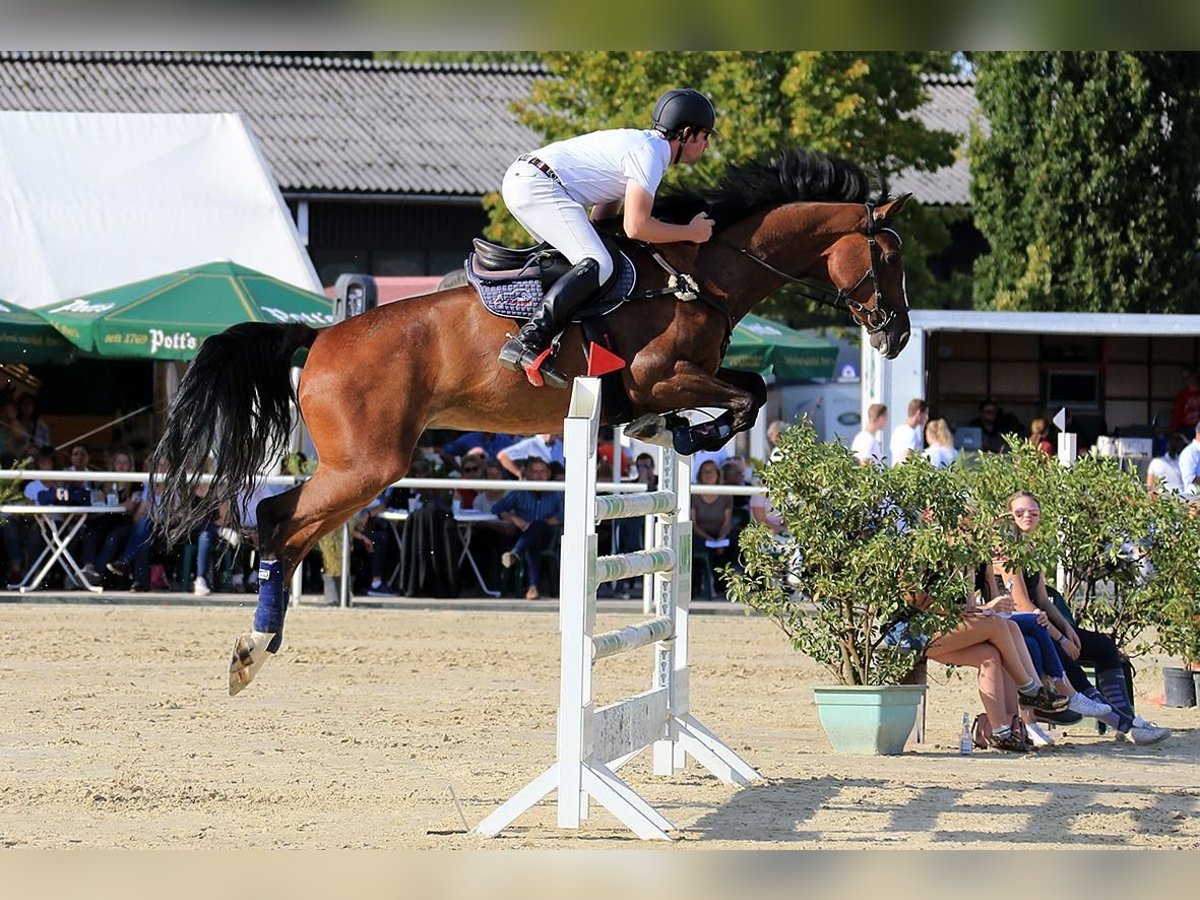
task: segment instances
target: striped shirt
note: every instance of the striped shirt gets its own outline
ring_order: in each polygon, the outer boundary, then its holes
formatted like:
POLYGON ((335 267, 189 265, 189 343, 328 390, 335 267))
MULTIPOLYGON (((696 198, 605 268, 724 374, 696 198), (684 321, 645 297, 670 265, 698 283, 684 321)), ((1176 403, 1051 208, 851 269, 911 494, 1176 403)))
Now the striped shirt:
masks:
POLYGON ((492 506, 492 513, 498 516, 504 512, 514 513, 530 523, 553 518, 562 521, 564 509, 564 495, 557 491, 527 491, 518 490, 508 492, 492 506))

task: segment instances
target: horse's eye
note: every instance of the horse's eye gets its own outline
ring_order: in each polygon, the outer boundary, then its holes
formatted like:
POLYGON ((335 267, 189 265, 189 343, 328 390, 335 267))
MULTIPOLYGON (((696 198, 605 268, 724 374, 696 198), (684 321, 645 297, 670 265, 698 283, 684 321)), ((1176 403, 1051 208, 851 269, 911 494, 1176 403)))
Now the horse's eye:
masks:
POLYGON ((895 252, 884 253, 883 260, 885 264, 892 265, 896 264, 899 260, 899 254, 895 252))

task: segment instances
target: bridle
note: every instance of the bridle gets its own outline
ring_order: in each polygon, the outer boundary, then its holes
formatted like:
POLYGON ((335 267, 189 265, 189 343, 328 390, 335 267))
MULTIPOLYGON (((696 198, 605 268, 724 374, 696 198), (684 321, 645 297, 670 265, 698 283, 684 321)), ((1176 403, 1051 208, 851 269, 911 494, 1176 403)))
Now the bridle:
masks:
POLYGON ((886 329, 897 315, 896 311, 885 305, 877 273, 880 250, 875 236, 883 231, 892 234, 901 246, 903 241, 896 231, 889 227, 880 227, 874 216, 874 204, 866 202, 866 224, 865 234, 869 251, 869 266, 860 278, 849 288, 841 288, 831 297, 832 291, 824 285, 782 271, 748 249, 724 242, 718 242, 723 246, 737 251, 760 266, 789 283, 800 285, 806 289, 795 291, 802 297, 833 308, 851 313, 871 335, 886 329), (853 295, 869 280, 872 286, 874 306, 870 306, 855 299, 853 295))

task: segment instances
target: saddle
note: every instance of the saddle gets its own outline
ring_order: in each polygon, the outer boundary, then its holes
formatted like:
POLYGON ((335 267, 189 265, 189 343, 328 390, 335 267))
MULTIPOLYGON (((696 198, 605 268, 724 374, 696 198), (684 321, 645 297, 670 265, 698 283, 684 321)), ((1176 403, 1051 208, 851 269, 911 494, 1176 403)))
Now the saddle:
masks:
MULTIPOLYGON (((508 248, 477 238, 473 242, 473 250, 465 260, 465 273, 468 281, 475 289, 487 309, 496 316, 526 320, 539 308, 546 291, 571 268, 571 263, 552 247, 544 243, 526 248, 508 248)), ((619 306, 630 297, 636 285, 636 270, 616 239, 609 235, 600 235, 614 262, 614 273, 601 288, 594 300, 574 317, 575 322, 606 314, 619 306)))

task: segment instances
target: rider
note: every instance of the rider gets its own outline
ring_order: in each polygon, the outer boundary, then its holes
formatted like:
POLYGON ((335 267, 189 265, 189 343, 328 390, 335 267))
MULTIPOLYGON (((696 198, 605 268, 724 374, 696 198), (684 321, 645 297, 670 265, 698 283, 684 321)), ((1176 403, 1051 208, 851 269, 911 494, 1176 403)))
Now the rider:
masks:
POLYGON ((651 216, 656 190, 669 165, 678 163, 695 164, 704 152, 715 124, 715 109, 707 97, 695 90, 686 88, 667 91, 655 104, 652 130, 620 129, 597 131, 560 141, 518 158, 506 172, 501 193, 509 211, 534 238, 551 245, 566 257, 573 267, 547 290, 542 306, 517 334, 506 341, 499 354, 499 364, 515 371, 525 371, 531 383, 540 386, 543 380, 557 387, 567 387, 564 374, 545 365, 552 341, 613 274, 613 262, 591 223, 616 215, 624 202, 623 227, 628 237, 648 243, 705 242, 711 237, 714 222, 704 213, 698 213, 687 225, 665 223, 651 216))

